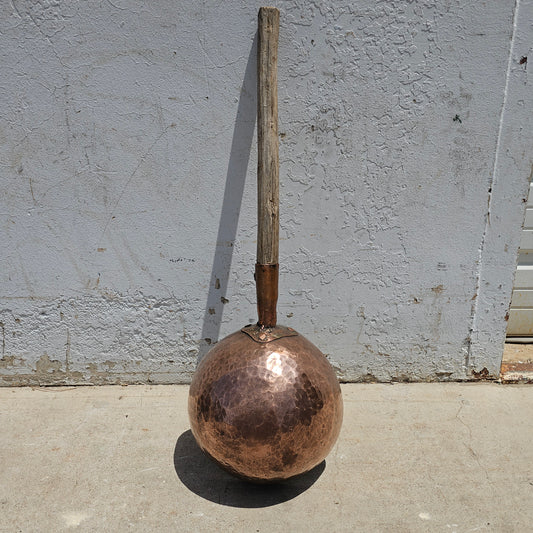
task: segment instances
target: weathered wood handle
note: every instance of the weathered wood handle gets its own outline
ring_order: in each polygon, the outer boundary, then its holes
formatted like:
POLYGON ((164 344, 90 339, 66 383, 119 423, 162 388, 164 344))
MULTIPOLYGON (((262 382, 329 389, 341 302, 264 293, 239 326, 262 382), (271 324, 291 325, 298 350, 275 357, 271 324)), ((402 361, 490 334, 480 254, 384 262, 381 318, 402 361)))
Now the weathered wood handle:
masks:
POLYGON ((279 31, 279 9, 271 7, 261 7, 258 16, 258 57, 257 66, 258 72, 257 127, 258 149, 258 219, 257 262, 255 272, 258 313, 258 326, 270 328, 276 326, 276 310, 278 294, 279 222, 279 163, 277 91, 277 54, 279 31))
POLYGON ((277 54, 279 30, 279 9, 271 7, 263 7, 259 9, 258 22, 258 98, 257 102, 258 172, 258 221, 257 264, 277 264, 279 255, 279 157, 278 132, 277 64, 277 54))

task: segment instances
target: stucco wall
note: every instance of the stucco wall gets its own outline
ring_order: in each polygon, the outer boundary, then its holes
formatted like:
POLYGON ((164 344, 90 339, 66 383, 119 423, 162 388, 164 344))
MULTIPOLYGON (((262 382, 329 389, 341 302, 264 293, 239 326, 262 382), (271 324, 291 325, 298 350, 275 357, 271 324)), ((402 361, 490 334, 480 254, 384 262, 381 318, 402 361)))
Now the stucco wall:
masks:
MULTIPOLYGON (((187 382, 198 360, 217 339, 255 320, 254 267, 256 222, 255 41, 257 2, 93 1, 14 0, 2 6, 0 24, 1 302, 2 353, 0 371, 2 384, 138 382, 187 382)), ((531 52, 533 9, 531 1, 445 2, 296 0, 278 3, 282 13, 279 56, 279 94, 281 183, 280 322, 298 329, 325 352, 344 380, 416 380, 465 379, 498 375, 525 197, 532 170, 531 129, 532 89, 525 57, 531 52)))

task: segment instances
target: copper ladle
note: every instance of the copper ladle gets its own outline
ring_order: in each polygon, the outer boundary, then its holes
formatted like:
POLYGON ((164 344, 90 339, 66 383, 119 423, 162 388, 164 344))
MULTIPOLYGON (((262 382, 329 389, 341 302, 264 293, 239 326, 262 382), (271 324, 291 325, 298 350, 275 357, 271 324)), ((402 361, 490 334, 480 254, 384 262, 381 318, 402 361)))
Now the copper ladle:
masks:
POLYGON ((279 30, 279 9, 263 6, 259 11, 258 48, 258 235, 255 274, 259 323, 247 326, 225 338, 214 346, 201 361, 190 385, 188 408, 192 432, 200 448, 230 473, 254 482, 278 481, 306 472, 320 463, 332 448, 339 434, 342 421, 343 407, 340 386, 331 365, 317 347, 292 329, 276 324, 276 307, 278 294, 279 202, 279 172, 277 98, 277 49, 279 30))

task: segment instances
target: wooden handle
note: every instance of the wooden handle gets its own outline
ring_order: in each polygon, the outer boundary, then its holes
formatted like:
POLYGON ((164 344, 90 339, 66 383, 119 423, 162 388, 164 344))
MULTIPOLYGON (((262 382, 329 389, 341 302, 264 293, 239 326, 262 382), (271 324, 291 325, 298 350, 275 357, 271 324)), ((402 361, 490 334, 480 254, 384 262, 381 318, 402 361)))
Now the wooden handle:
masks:
POLYGON ((279 163, 277 91, 277 54, 279 30, 279 9, 271 7, 260 7, 258 18, 258 115, 257 120, 258 136, 258 220, 257 263, 264 265, 278 263, 279 251, 279 163))
POLYGON ((276 326, 277 317, 276 312, 278 293, 279 222, 279 156, 278 133, 277 88, 277 54, 279 31, 279 9, 271 7, 261 7, 258 16, 258 77, 257 121, 258 135, 258 219, 257 262, 255 272, 258 314, 258 325, 262 328, 272 328, 276 326))

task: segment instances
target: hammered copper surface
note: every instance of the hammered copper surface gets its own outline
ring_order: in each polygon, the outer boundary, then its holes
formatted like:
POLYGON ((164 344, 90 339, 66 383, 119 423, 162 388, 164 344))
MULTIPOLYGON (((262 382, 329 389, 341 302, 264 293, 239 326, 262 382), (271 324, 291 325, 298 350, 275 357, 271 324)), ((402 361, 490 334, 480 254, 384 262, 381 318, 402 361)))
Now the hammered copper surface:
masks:
POLYGON ((289 327, 278 325, 268 328, 262 327, 258 324, 251 324, 241 328, 242 332, 250 336, 255 342, 263 343, 272 342, 273 340, 277 340, 283 337, 295 336, 299 335, 295 330, 289 327))
POLYGON ((241 330, 223 339, 205 356, 194 375, 189 394, 189 413, 192 432, 200 447, 220 465, 232 473, 255 482, 282 480, 310 470, 324 459, 337 439, 341 427, 343 407, 340 388, 332 367, 320 351, 301 335, 286 337, 266 343, 258 343, 241 330))

